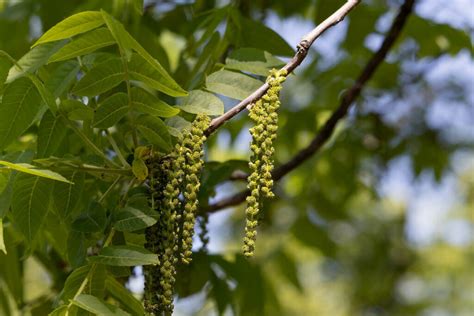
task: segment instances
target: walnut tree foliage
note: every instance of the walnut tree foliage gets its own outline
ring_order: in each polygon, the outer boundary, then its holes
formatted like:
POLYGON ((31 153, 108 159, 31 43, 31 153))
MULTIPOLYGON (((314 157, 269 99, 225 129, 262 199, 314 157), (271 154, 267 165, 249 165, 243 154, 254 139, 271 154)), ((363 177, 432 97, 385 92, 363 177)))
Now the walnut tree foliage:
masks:
POLYGON ((46 0, 0 1, 0 315, 170 315, 211 315, 426 315, 440 311, 465 316, 473 304, 466 291, 473 290, 469 280, 468 246, 454 246, 441 239, 423 248, 412 244, 407 236, 408 205, 385 198, 378 187, 394 160, 408 158, 415 178, 431 174, 434 183, 454 174, 460 191, 454 217, 465 219, 474 200, 472 177, 454 165, 459 153, 472 155, 473 136, 452 137, 450 126, 430 124, 431 104, 455 102, 472 106, 472 94, 454 77, 435 84, 429 78, 429 70, 442 60, 469 53, 470 40, 468 30, 434 21, 415 9, 390 53, 366 85, 347 116, 319 152, 279 181, 272 180, 272 170, 295 156, 316 135, 376 50, 371 43, 383 38, 402 1, 362 1, 343 22, 332 29, 332 51, 317 48, 320 40, 315 42, 303 64, 289 76, 271 70, 280 68, 295 54, 297 42, 289 43, 283 38, 292 34, 299 40, 308 30, 297 29, 301 25, 316 25, 337 10, 345 1, 324 0, 304 1, 238 1, 46 0), (260 87, 267 80, 272 88, 245 114, 237 115, 209 136, 204 133, 211 119, 219 116, 260 87), (221 213, 215 203, 248 187, 252 192, 245 203, 221 213), (410 284, 433 289, 415 297, 405 293, 410 284), (144 292, 136 291, 129 285, 144 278, 144 292), (396 111, 403 106, 410 111, 396 111))

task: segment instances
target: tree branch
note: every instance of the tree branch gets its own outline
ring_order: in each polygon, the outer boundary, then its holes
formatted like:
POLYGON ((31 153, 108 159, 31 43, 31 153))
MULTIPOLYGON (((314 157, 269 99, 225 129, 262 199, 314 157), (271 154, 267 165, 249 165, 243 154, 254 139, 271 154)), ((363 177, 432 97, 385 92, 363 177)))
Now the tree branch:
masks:
MULTIPOLYGON (((298 152, 293 158, 273 170, 273 179, 278 180, 288 173, 296 168, 321 149, 321 148, 331 137, 338 122, 345 117, 351 105, 360 94, 362 89, 373 75, 378 67, 382 63, 399 36, 414 6, 415 0, 405 0, 392 24, 390 29, 384 39, 383 43, 368 62, 354 84, 344 95, 338 108, 332 114, 307 147, 298 152)), ((247 189, 234 195, 217 202, 209 205, 205 211, 210 212, 214 212, 227 207, 237 205, 244 201, 249 192, 247 189)))
MULTIPOLYGON (((308 50, 316 39, 318 38, 328 29, 342 21, 347 14, 357 5, 362 1, 360 0, 348 0, 345 4, 329 17, 309 33, 303 37, 297 47, 298 49, 295 55, 281 70, 286 70, 290 73, 301 64, 307 55, 308 50)), ((212 120, 209 127, 207 129, 204 134, 208 136, 229 120, 246 108, 249 105, 261 98, 269 88, 269 84, 265 83, 250 95, 224 114, 212 120)))

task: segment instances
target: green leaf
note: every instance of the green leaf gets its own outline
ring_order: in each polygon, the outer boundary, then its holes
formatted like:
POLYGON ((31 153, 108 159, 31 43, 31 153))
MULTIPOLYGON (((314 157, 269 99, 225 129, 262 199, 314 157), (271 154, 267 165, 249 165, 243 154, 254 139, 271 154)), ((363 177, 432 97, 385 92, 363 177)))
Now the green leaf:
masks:
POLYGON ((176 137, 180 137, 182 135, 181 131, 185 129, 190 128, 191 124, 191 123, 180 116, 176 116, 166 120, 166 124, 169 132, 172 136, 176 137))
POLYGON ((11 66, 11 61, 7 58, 4 56, 0 55, 0 94, 2 93, 3 87, 8 75, 8 72, 11 66))
POLYGON ((220 115, 224 113, 224 105, 222 101, 217 97, 214 94, 200 90, 192 90, 189 94, 183 101, 182 105, 177 106, 184 111, 190 113, 197 114, 216 115, 220 115))
POLYGON ((237 34, 241 34, 236 43, 240 47, 251 47, 267 51, 275 55, 282 56, 291 56, 294 54, 294 50, 279 34, 260 22, 249 19, 241 15, 240 12, 234 9, 231 15, 235 24, 233 27, 237 28, 237 34))
POLYGON ((226 60, 225 68, 234 70, 238 70, 254 74, 265 76, 269 76, 269 71, 273 68, 281 68, 285 63, 279 59, 275 57, 268 52, 252 48, 244 48, 233 51, 226 60))
POLYGON ((82 283, 88 274, 91 268, 91 265, 87 265, 77 268, 70 273, 65 282, 62 290, 59 295, 59 299, 64 303, 68 303, 70 299, 72 299, 80 287, 82 283))
POLYGON ((457 54, 462 49, 471 47, 471 39, 468 32, 463 30, 454 28, 447 24, 439 24, 429 20, 413 15, 407 22, 406 30, 402 37, 410 37, 414 39, 419 47, 418 55, 421 57, 430 56, 438 56, 443 53, 457 54))
POLYGON ((50 314, 49 312, 48 316, 67 316, 68 308, 68 307, 64 305, 54 309, 50 314))
POLYGON ((60 104, 60 110, 67 115, 68 119, 72 120, 89 121, 93 120, 94 116, 94 111, 91 107, 87 106, 80 101, 68 99, 69 100, 62 100, 60 104))
POLYGON ((188 95, 185 91, 181 89, 179 90, 175 87, 170 88, 169 79, 165 77, 158 71, 154 68, 150 66, 149 62, 148 62, 139 55, 133 54, 131 58, 130 62, 128 66, 128 70, 130 74, 130 78, 133 80, 141 81, 151 88, 158 90, 172 96, 178 97, 188 95))
POLYGON ((286 277, 299 291, 303 291, 303 288, 299 279, 298 273, 297 264, 293 258, 289 255, 288 255, 283 249, 277 252, 275 260, 282 275, 286 277))
POLYGON ((260 81, 249 76, 239 73, 225 70, 221 70, 211 74, 206 80, 206 85, 207 89, 213 92, 235 99, 239 100, 243 100, 260 87, 263 83, 260 81))
POLYGON ((111 89, 121 83, 124 79, 125 74, 120 59, 110 59, 92 68, 89 72, 88 71, 85 75, 73 88, 72 93, 81 96, 95 96, 111 89))
POLYGON ((144 6, 144 0, 132 0, 132 6, 136 13, 140 14, 138 15, 143 15, 144 6))
POLYGON ((5 254, 7 254, 7 252, 4 240, 3 225, 3 218, 0 218, 0 251, 1 251, 5 254))
POLYGON ((115 39, 107 28, 100 28, 85 34, 78 38, 73 40, 67 44, 58 51, 49 59, 48 63, 60 61, 70 59, 79 56, 85 55, 95 51, 101 48, 109 46, 115 44, 115 39))
POLYGON ((83 192, 84 182, 85 176, 83 172, 74 171, 69 174, 65 174, 66 178, 70 179, 71 183, 55 182, 53 189, 53 200, 56 211, 62 219, 66 219, 73 214, 77 207, 80 201, 83 192))
POLYGON ((83 293, 88 294, 94 295, 94 296, 102 298, 105 293, 106 282, 107 276, 107 270, 105 266, 101 264, 94 265, 94 270, 89 275, 89 280, 83 293))
POLYGON ((161 119, 147 115, 142 115, 136 119, 137 128, 142 135, 149 141, 153 144, 167 151, 171 151, 171 138, 168 130, 166 126, 161 119))
POLYGON ((112 35, 115 39, 123 53, 127 54, 126 56, 128 60, 131 55, 131 51, 134 45, 138 44, 135 40, 126 30, 122 24, 104 10, 101 10, 102 17, 105 22, 107 27, 110 31, 112 35))
POLYGON ((182 277, 176 280, 175 289, 179 297, 187 297, 197 293, 202 290, 208 281, 210 277, 211 268, 209 259, 208 255, 203 252, 198 252, 193 255, 193 260, 188 264, 179 265, 178 268, 177 274, 182 277))
POLYGON ((16 139, 30 126, 40 110, 41 100, 40 96, 35 88, 34 84, 28 78, 21 78, 8 86, 5 90, 2 101, 0 104, 0 150, 6 146, 16 139))
POLYGON ((124 93, 120 92, 111 96, 105 100, 100 104, 96 110, 94 118, 94 127, 104 129, 108 128, 114 125, 128 113, 129 108, 128 101, 128 96, 124 93))
POLYGON ((156 216, 154 216, 149 212, 145 212, 136 208, 130 207, 128 206, 118 211, 115 215, 115 220, 114 227, 119 231, 126 231, 130 232, 138 230, 154 225, 157 221, 156 216))
POLYGON ((72 37, 79 34, 89 31, 98 27, 104 23, 101 13, 97 11, 84 11, 71 16, 65 19, 58 23, 50 29, 37 40, 33 47, 45 43, 55 41, 72 37))
POLYGON ((0 165, 4 165, 7 169, 19 171, 28 174, 40 177, 49 179, 63 182, 70 183, 68 180, 61 175, 55 172, 48 170, 40 169, 36 169, 36 167, 32 165, 24 163, 13 163, 6 161, 4 161, 0 160, 0 165))
POLYGON ((31 74, 27 74, 28 78, 32 81, 40 95, 42 100, 49 108, 53 113, 57 113, 57 105, 54 97, 50 91, 46 89, 42 82, 35 76, 31 74))
POLYGON ((107 218, 106 217, 106 211, 103 206, 99 203, 92 201, 89 205, 86 211, 81 213, 72 223, 71 226, 72 230, 77 232, 88 233, 92 233, 102 231, 105 227, 107 218))
POLYGON ((125 316, 130 314, 115 306, 108 304, 96 297, 91 295, 85 294, 81 294, 71 302, 75 305, 79 307, 96 315, 107 316, 113 316, 111 315, 120 316, 125 316))
POLYGON ((45 81, 45 88, 50 91, 51 91, 54 96, 57 97, 61 96, 71 85, 76 78, 78 72, 80 68, 79 64, 76 60, 73 60, 58 64, 57 63, 57 67, 51 72, 49 77, 45 81))
POLYGON ((99 255, 90 257, 89 256, 89 261, 103 264, 115 266, 126 266, 149 265, 154 265, 159 264, 158 256, 147 250, 143 248, 135 246, 108 246, 110 247, 103 248, 99 255))
MULTIPOLYGON (((0 194, 0 218, 3 218, 7 213, 9 211, 13 194, 13 186, 17 176, 19 173, 14 171, 9 173, 9 178, 6 187, 0 194)), ((31 162, 34 153, 31 151, 24 151, 19 154, 11 155, 4 157, 10 159, 17 163, 22 162, 31 162)))
POLYGON ((210 276, 210 283, 212 284, 212 288, 208 295, 213 297, 216 303, 217 310, 219 311, 219 315, 223 315, 228 306, 232 304, 234 299, 234 294, 227 283, 226 279, 220 279, 211 268, 209 272, 210 276))
POLYGON ((50 196, 52 185, 51 181, 41 177, 33 177, 25 174, 17 175, 17 178, 14 184, 14 189, 12 201, 12 217, 13 221, 21 232, 26 238, 30 244, 35 238, 40 229, 43 222, 46 217, 49 208, 50 196))
POLYGON ((54 116, 51 111, 47 111, 43 116, 38 129, 37 148, 37 157, 40 158, 44 157, 48 157, 56 153, 61 143, 66 135, 67 128, 59 117, 54 116))
POLYGON ((136 299, 131 293, 128 289, 127 289, 119 282, 115 278, 108 276, 106 280, 106 289, 114 299, 121 303, 124 309, 129 312, 133 315, 140 316, 145 315, 145 312, 141 302, 136 299))
POLYGON ((86 262, 87 252, 87 247, 88 247, 86 238, 84 233, 74 231, 70 231, 67 240, 67 258, 70 265, 74 268, 82 266, 86 262))
POLYGON ((153 76, 154 83, 158 90, 166 93, 171 96, 183 96, 188 95, 186 91, 180 87, 161 65, 158 61, 151 56, 125 29, 123 25, 106 12, 102 10, 103 17, 109 29, 119 45, 121 49, 125 53, 128 60, 131 55, 131 50, 136 51, 146 62, 148 66, 144 66, 140 63, 133 65, 135 68, 134 73, 144 73, 153 76), (153 68, 152 70, 149 66, 153 68))
POLYGON ((148 177, 148 169, 143 159, 139 158, 136 157, 133 161, 132 164, 132 171, 135 176, 138 180, 143 181, 148 177))
POLYGON ((42 66, 46 64, 51 55, 61 48, 65 43, 65 41, 54 43, 49 43, 32 49, 22 57, 18 60, 17 64, 12 67, 9 72, 6 83, 10 83, 22 76, 26 73, 32 73, 38 69, 42 66))
POLYGON ((173 107, 158 99, 158 98, 142 89, 137 87, 131 88, 131 95, 133 108, 140 112, 149 114, 154 116, 167 117, 171 117, 176 115, 181 111, 177 108, 173 107))

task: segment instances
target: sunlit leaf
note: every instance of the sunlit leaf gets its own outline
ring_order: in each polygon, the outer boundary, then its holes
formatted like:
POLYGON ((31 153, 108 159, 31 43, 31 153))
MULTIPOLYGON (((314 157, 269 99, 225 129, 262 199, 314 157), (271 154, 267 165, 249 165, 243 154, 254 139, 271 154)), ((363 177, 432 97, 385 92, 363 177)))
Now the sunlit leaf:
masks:
POLYGON ((144 83, 149 87, 165 93, 171 96, 183 96, 187 94, 185 91, 176 87, 170 86, 170 79, 166 77, 161 73, 154 68, 143 58, 139 55, 133 54, 131 58, 130 62, 128 66, 128 70, 130 74, 130 78, 134 80, 140 81, 144 83))
POLYGON ((126 266, 149 265, 154 265, 159 263, 158 256, 143 248, 134 246, 108 246, 110 247, 103 248, 100 253, 96 256, 89 257, 89 261, 93 262, 116 266, 126 266))
POLYGON ((136 51, 141 57, 142 61, 138 62, 131 62, 133 63, 129 66, 134 69, 133 72, 138 75, 143 74, 152 80, 148 84, 153 83, 155 88, 172 96, 183 96, 188 93, 180 87, 161 65, 161 64, 148 53, 125 29, 121 23, 104 11, 102 10, 103 17, 109 29, 123 51, 126 53, 127 59, 129 59, 131 54, 131 50, 136 51), (146 61, 147 66, 143 65, 143 61, 146 61))
POLYGON ((59 50, 49 59, 48 63, 60 61, 91 53, 98 49, 115 44, 115 39, 107 28, 100 28, 89 32, 73 40, 69 43, 64 46, 59 50))
POLYGON ((199 90, 192 90, 189 94, 182 102, 182 104, 178 106, 181 109, 186 112, 195 114, 218 115, 223 114, 224 110, 224 105, 222 101, 212 93, 207 92, 199 90))
POLYGON ((268 52, 252 48, 244 48, 233 51, 226 60, 225 68, 234 70, 238 70, 254 74, 265 76, 269 76, 269 70, 274 68, 278 69, 282 67, 285 63, 279 59, 275 57, 268 52))
POLYGON ((263 83, 260 81, 249 76, 239 73, 226 70, 221 70, 211 74, 206 80, 206 85, 207 89, 213 92, 238 100, 242 100, 249 96, 253 92, 259 88, 263 83))
POLYGON ((180 111, 179 109, 171 106, 160 100, 156 97, 142 89, 135 87, 131 89, 131 95, 133 108, 140 112, 149 114, 154 116, 167 117, 171 117, 177 115, 180 111))
POLYGON ((96 66, 89 71, 85 75, 73 88, 72 93, 82 96, 94 96, 109 90, 116 86, 124 80, 125 73, 123 69, 122 62, 118 59, 110 59, 96 66))
POLYGON ((37 45, 45 43, 59 40, 69 38, 82 33, 89 31, 98 27, 104 23, 101 13, 97 11, 84 11, 71 16, 65 19, 58 23, 41 36, 35 43, 33 47, 37 45))
POLYGON ((0 160, 0 165, 4 166, 11 170, 20 171, 20 172, 35 176, 67 183, 71 183, 71 182, 58 173, 49 170, 39 169, 32 165, 24 163, 13 163, 6 161, 0 160))
POLYGON ((35 47, 18 60, 17 65, 14 65, 10 70, 6 82, 9 83, 24 75, 26 73, 32 73, 38 69, 42 66, 46 64, 51 55, 52 55, 64 45, 66 41, 62 41, 55 43, 49 43, 41 46, 35 47))

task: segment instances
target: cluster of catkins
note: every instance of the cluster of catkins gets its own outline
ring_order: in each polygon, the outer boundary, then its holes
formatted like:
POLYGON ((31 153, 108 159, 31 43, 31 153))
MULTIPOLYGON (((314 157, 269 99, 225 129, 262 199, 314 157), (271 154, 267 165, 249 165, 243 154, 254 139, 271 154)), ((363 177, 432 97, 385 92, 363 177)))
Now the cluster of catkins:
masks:
POLYGON ((259 211, 262 203, 262 199, 274 196, 272 191, 273 183, 272 177, 273 163, 273 154, 274 150, 273 143, 276 137, 278 125, 278 116, 277 111, 280 106, 279 93, 286 78, 287 70, 272 70, 267 80, 269 87, 265 95, 254 104, 250 111, 250 118, 256 123, 250 130, 252 138, 251 149, 252 155, 249 164, 251 172, 248 178, 248 187, 250 194, 247 198, 246 220, 243 252, 246 257, 252 257, 254 253, 259 211))
POLYGON ((200 186, 200 175, 203 165, 203 145, 206 139, 204 131, 209 125, 210 120, 208 116, 202 115, 197 115, 190 129, 184 131, 171 153, 155 162, 151 165, 150 182, 152 204, 159 214, 158 222, 153 226, 148 228, 146 232, 146 247, 158 255, 160 263, 158 266, 147 266, 145 270, 145 286, 148 297, 145 297, 145 304, 147 311, 154 315, 171 314, 173 310, 173 301, 176 267, 179 259, 186 264, 191 261, 193 236, 196 214, 198 207, 198 194, 200 186))

